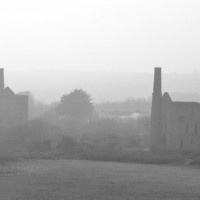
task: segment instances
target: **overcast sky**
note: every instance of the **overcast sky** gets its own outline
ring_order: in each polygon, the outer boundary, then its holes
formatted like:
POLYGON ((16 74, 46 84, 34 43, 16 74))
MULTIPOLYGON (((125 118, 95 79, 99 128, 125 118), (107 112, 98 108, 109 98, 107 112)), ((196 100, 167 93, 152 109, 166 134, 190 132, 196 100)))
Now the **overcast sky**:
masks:
POLYGON ((108 0, 36 0, 32 1, 22 0, 2 0, 0 3, 0 64, 8 70, 13 70, 24 69, 28 70, 35 69, 48 69, 87 70, 129 71, 150 72, 154 66, 162 66, 166 72, 176 72, 183 73, 192 72, 194 68, 200 69, 200 0, 108 0))
MULTIPOLYGON (((149 76, 144 75, 138 76, 121 72, 152 72, 155 66, 162 66, 164 74, 174 72, 182 74, 200 70, 200 0, 194 0, 74 0, 36 0, 32 1, 22 0, 0 0, 0 66, 5 68, 6 73, 5 84, 9 86, 16 92, 30 90, 36 98, 49 102, 59 99, 61 95, 76 88, 82 88, 91 93, 94 99, 100 100, 104 99, 117 100, 129 97, 150 96, 152 92, 153 74, 149 76), (120 72, 116 74, 95 73, 100 71, 120 72), (82 71, 95 71, 90 73, 83 74, 82 71)), ((195 82, 187 87, 180 80, 171 82, 171 87, 164 86, 170 91, 199 92, 198 88, 192 85, 199 85, 195 82), (177 82, 178 86, 173 86, 177 82)))

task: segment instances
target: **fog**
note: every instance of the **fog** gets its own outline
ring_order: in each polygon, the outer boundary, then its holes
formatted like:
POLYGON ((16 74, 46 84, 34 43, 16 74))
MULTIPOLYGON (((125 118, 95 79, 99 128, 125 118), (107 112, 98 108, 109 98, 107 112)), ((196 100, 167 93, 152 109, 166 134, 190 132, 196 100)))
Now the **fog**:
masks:
MULTIPOLYGON (((114 101, 121 101, 134 98, 150 98, 152 94, 153 84, 153 66, 152 69, 152 73, 120 72, 91 71, 81 71, 55 70, 45 70, 47 69, 39 70, 16 70, 14 71, 5 69, 5 85, 11 87, 16 93, 24 91, 30 91, 36 99, 45 103, 51 103, 55 101, 59 101, 61 96, 66 93, 69 93, 76 88, 81 88, 90 93, 93 99, 93 102, 114 101)), ((169 92, 174 100, 200 101, 199 89, 200 87, 200 74, 196 71, 187 74, 171 73, 166 73, 163 67, 163 92, 169 92)))
POLYGON ((106 0, 98 1, 86 0, 82 1, 78 0, 58 1, 36 0, 30 3, 24 0, 1 1, 0 6, 0 63, 7 69, 12 70, 21 69, 26 70, 43 69, 47 70, 54 69, 54 70, 61 69, 84 71, 94 71, 98 70, 109 71, 126 71, 151 72, 154 66, 162 66, 166 72, 191 72, 193 68, 199 68, 200 64, 198 52, 200 47, 200 42, 199 37, 200 33, 199 24, 200 16, 199 12, 200 4, 197 0, 186 1, 178 0, 166 0, 162 1, 156 0, 149 1, 145 0, 126 1, 118 0, 106 0))
MULTIPOLYGON (((200 17, 199 11, 200 5, 199 1, 164 0, 163 2, 156 0, 148 1, 144 0, 126 1, 119 0, 99 1, 86 0, 82 1, 77 0, 71 1, 58 1, 36 0, 30 3, 24 0, 14 1, 0 1, 0 65, 6 69, 6 84, 10 86, 17 92, 31 90, 37 99, 47 102, 51 102, 56 100, 64 93, 70 91, 76 87, 88 90, 96 101, 109 100, 119 100, 135 96, 147 97, 151 96, 151 86, 152 76, 145 73, 153 73, 153 69, 156 65, 162 67, 164 73, 192 73, 193 69, 200 69, 199 51, 200 45, 199 35, 200 35, 199 23, 200 17), (139 84, 142 90, 136 90, 139 84), (142 74, 130 74, 130 72, 142 74)), ((166 89, 184 92, 197 92, 192 85, 182 87, 180 80, 179 86, 169 87, 166 84, 166 89)))
POLYGON ((200 163, 200 36, 200 0, 194 0, 31 0, 0 0, 0 188, 0 199, 100 199, 199 199, 200 195, 199 189, 200 177, 196 176, 200 163))

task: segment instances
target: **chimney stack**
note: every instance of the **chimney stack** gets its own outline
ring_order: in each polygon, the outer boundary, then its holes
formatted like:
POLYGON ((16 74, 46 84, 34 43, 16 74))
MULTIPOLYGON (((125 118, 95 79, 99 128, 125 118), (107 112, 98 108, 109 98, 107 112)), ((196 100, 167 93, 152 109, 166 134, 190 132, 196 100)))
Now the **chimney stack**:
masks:
POLYGON ((153 95, 161 95, 162 93, 162 89, 161 74, 161 69, 160 67, 156 67, 154 70, 154 82, 153 95))
POLYGON ((151 146, 153 149, 157 149, 161 146, 162 128, 162 115, 161 111, 162 97, 162 89, 161 72, 161 68, 156 67, 154 70, 154 80, 153 93, 152 100, 151 119, 150 135, 151 141, 151 146))
POLYGON ((0 91, 4 90, 4 68, 0 68, 0 91))

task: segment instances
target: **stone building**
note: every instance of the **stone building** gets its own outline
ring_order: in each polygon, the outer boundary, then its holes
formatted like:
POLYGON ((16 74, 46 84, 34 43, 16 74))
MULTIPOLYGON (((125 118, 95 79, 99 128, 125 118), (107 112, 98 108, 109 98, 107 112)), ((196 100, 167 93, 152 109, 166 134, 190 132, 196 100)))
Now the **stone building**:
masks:
POLYGON ((4 87, 4 69, 2 68, 0 68, 0 128, 3 127, 8 127, 20 125, 24 123, 28 120, 28 97, 26 96, 21 95, 17 95, 8 87, 4 87))
POLYGON ((151 147, 156 149, 165 148, 163 149, 175 150, 198 151, 200 150, 200 103, 194 102, 182 102, 172 101, 168 93, 164 93, 162 96, 162 85, 161 72, 161 68, 155 68, 154 77, 154 82, 152 102, 151 121, 151 127, 150 131, 151 141, 151 147))

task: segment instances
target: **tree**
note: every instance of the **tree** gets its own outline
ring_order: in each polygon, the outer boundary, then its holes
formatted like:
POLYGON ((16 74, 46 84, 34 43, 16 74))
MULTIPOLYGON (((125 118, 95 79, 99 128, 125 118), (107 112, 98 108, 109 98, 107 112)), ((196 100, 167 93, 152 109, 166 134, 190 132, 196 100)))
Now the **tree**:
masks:
POLYGON ((90 95, 83 90, 81 89, 75 89, 75 90, 68 94, 63 95, 61 98, 60 102, 57 107, 56 109, 57 113, 68 118, 73 119, 90 119, 94 111, 93 105, 91 101, 92 101, 90 95))

